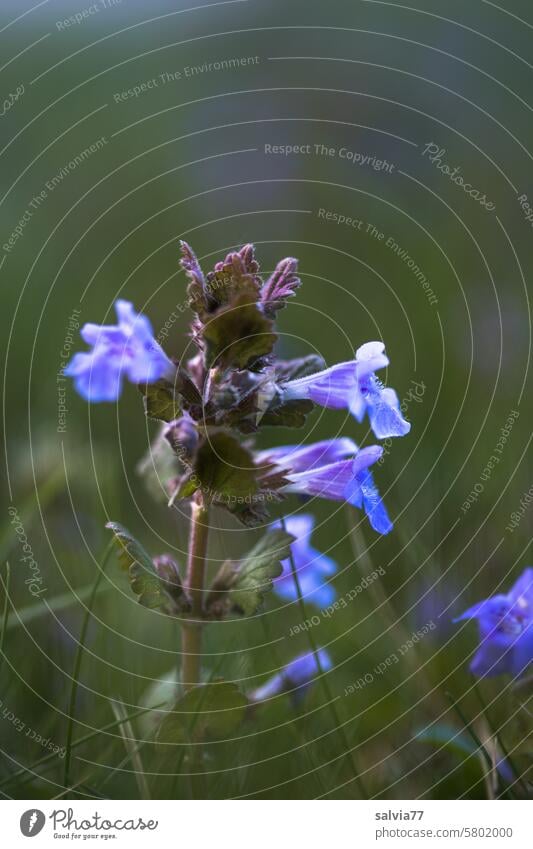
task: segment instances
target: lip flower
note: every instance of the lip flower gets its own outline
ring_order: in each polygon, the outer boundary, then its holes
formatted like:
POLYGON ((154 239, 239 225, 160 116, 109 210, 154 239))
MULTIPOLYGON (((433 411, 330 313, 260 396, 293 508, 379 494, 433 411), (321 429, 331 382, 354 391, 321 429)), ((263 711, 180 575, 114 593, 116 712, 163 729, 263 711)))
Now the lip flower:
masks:
POLYGON ((272 698, 283 693, 289 692, 295 705, 304 698, 314 678, 320 674, 320 669, 325 672, 332 668, 332 661, 325 649, 318 649, 318 660, 313 652, 297 656, 277 674, 273 676, 264 684, 255 690, 250 696, 252 701, 257 702, 272 698))
POLYGON ((354 454, 358 451, 357 444, 348 438, 338 438, 334 439, 324 440, 308 445, 294 445, 282 446, 264 450, 256 453, 256 463, 260 465, 272 463, 281 468, 289 469, 293 472, 300 472, 321 466, 330 464, 354 454))
MULTIPOLYGON (((297 516, 292 516, 285 519, 285 528, 288 533, 295 537, 295 541, 291 544, 292 557, 301 591, 306 601, 310 602, 320 607, 325 607, 332 603, 336 596, 334 588, 329 584, 323 582, 326 577, 335 574, 337 566, 334 560, 320 552, 311 545, 310 540, 315 523, 315 518, 310 514, 302 514, 297 516)), ((288 600, 294 600, 298 597, 298 593, 291 566, 291 558, 280 561, 284 572, 274 580, 274 591, 282 598, 288 600)), ((278 521, 271 525, 272 530, 281 528, 282 524, 278 521)))
POLYGON ((525 570, 507 595, 500 594, 480 602, 470 608, 453 621, 455 622, 474 618, 478 620, 480 639, 480 646, 471 663, 470 668, 473 674, 479 677, 508 673, 514 676, 520 675, 533 660, 533 568, 529 567, 525 570))
POLYGON ((290 401, 300 399, 308 399, 320 406, 337 409, 347 408, 360 423, 367 412, 374 435, 380 439, 406 435, 410 430, 410 424, 402 416, 397 395, 393 389, 384 387, 374 373, 390 363, 384 352, 385 348, 384 344, 378 341, 366 343, 358 349, 354 360, 338 364, 320 372, 280 384, 279 388, 282 401, 290 401))
POLYGON ((136 313, 131 302, 119 299, 114 303, 118 321, 117 325, 99 325, 87 322, 81 330, 81 336, 86 343, 92 346, 92 352, 77 353, 64 371, 65 375, 73 377, 76 389, 80 395, 89 401, 96 402, 117 400, 121 393, 123 376, 127 377, 132 383, 141 384, 152 383, 165 376, 171 377, 176 369, 154 338, 151 323, 145 316, 136 313))
POLYGON ((382 457, 383 449, 379 446, 369 446, 359 451, 350 439, 337 439, 330 441, 329 447, 326 441, 295 449, 293 445, 273 450, 278 453, 261 452, 260 456, 264 458, 268 455, 289 482, 280 487, 281 492, 321 497, 330 500, 347 502, 360 509, 363 508, 372 526, 378 533, 385 534, 389 533, 393 526, 368 468, 382 457), (322 457, 327 461, 322 466, 322 457))

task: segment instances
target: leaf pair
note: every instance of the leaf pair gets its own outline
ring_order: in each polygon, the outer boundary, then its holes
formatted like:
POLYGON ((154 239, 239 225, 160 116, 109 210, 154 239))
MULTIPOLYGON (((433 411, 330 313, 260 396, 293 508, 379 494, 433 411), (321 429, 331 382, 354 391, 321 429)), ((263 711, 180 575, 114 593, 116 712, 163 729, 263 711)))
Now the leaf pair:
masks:
POLYGON ((131 588, 141 605, 153 610, 159 610, 168 615, 186 614, 190 609, 190 603, 182 586, 177 565, 169 555, 163 555, 152 560, 144 548, 123 525, 115 522, 108 522, 105 527, 112 531, 118 551, 119 564, 128 574, 131 588))
POLYGON ((281 561, 286 559, 290 553, 290 546, 295 538, 279 528, 267 532, 239 563, 225 560, 214 580, 207 597, 206 606, 206 615, 216 618, 221 618, 231 613, 248 616, 255 614, 261 606, 265 594, 272 589, 273 582, 282 572, 281 561))

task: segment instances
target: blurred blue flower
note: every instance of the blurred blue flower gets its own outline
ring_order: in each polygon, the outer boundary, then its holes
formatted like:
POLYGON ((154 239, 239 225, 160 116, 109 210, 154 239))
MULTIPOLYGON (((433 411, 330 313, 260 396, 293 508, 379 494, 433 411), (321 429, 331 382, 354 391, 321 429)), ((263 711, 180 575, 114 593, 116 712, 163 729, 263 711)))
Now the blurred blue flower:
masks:
MULTIPOLYGON (((336 592, 331 584, 324 582, 326 577, 335 574, 337 567, 334 560, 320 552, 311 545, 310 540, 315 523, 315 518, 310 514, 303 514, 287 517, 284 521, 285 529, 296 539, 291 545, 292 556, 302 594, 306 601, 321 607, 325 607, 332 603, 336 596, 336 592)), ((298 593, 292 570, 290 557, 282 561, 283 572, 274 582, 274 591, 282 598, 288 600, 294 600, 298 598, 298 593)), ((282 523, 278 521, 270 525, 273 529, 282 527, 282 523)))
POLYGON ((89 401, 96 402, 117 400, 121 393, 122 379, 125 375, 132 383, 139 384, 152 383, 164 376, 172 376, 175 370, 173 365, 154 338, 151 324, 145 316, 136 313, 131 303, 124 300, 116 300, 115 307, 118 323, 110 326, 86 323, 81 331, 81 336, 86 343, 93 346, 90 352, 77 353, 64 371, 64 375, 73 377, 76 389, 80 395, 89 401))
POLYGON ((377 438, 383 439, 407 434, 410 430, 410 423, 403 418, 398 398, 394 390, 383 386, 374 372, 387 366, 390 362, 384 352, 385 348, 384 344, 378 341, 366 343, 358 349, 354 360, 338 364, 322 371, 305 377, 283 383, 278 387, 283 401, 298 399, 308 399, 321 406, 338 409, 347 408, 359 422, 367 412, 371 427, 377 438))
POLYGON ((455 622, 474 618, 478 620, 480 639, 480 646, 471 663, 470 668, 474 675, 481 677, 508 673, 514 676, 520 675, 533 660, 533 568, 527 567, 507 595, 501 594, 477 603, 453 621, 455 622))
POLYGON ((280 488, 281 492, 320 497, 337 501, 346 501, 359 509, 363 508, 373 528, 381 534, 388 534, 393 526, 368 468, 382 456, 383 450, 380 446, 369 446, 359 451, 352 440, 331 440, 331 445, 328 449, 324 443, 317 443, 321 449, 314 449, 313 445, 297 450, 290 446, 285 449, 276 449, 275 464, 289 482, 280 488), (351 452, 355 447, 355 455, 336 460, 325 465, 317 465, 317 456, 324 456, 329 458, 337 452, 341 456, 348 448, 351 452))
POLYGON ((283 693, 289 692, 294 703, 301 701, 307 692, 314 678, 322 672, 328 671, 332 666, 332 661, 325 649, 318 649, 318 660, 313 652, 297 656, 278 673, 249 695, 252 701, 261 701, 272 698, 283 693))

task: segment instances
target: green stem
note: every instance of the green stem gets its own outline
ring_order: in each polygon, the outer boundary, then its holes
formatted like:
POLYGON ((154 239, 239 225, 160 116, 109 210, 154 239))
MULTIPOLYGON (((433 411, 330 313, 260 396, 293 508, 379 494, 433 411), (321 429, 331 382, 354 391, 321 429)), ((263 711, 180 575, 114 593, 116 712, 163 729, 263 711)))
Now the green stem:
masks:
POLYGON ((182 630, 181 652, 182 656, 182 687, 186 691, 199 684, 201 680, 201 656, 204 604, 204 589, 208 535, 208 509, 198 502, 192 502, 189 538, 189 544, 185 588, 191 600, 191 619, 183 623, 182 630))
MULTIPOLYGON (((309 628, 306 633, 317 664, 320 676, 319 678, 328 706, 336 727, 341 736, 345 753, 350 760, 355 780, 362 798, 367 798, 367 794, 357 767, 354 754, 348 740, 344 726, 341 722, 336 708, 335 701, 330 689, 328 681, 321 664, 318 648, 312 632, 309 628)), ((292 550, 289 548, 289 557, 291 569, 297 593, 298 603, 300 608, 303 622, 308 618, 299 580, 293 557, 292 550)), ((281 522, 282 528, 286 531, 285 521, 282 517, 281 522)))
POLYGON ((92 614, 92 610, 101 580, 103 576, 108 559, 113 546, 112 540, 107 547, 103 557, 102 564, 99 568, 87 606, 81 629, 75 658, 69 702, 67 732, 65 751, 64 780, 63 785, 67 790, 69 787, 72 743, 77 692, 82 659, 89 622, 92 614))

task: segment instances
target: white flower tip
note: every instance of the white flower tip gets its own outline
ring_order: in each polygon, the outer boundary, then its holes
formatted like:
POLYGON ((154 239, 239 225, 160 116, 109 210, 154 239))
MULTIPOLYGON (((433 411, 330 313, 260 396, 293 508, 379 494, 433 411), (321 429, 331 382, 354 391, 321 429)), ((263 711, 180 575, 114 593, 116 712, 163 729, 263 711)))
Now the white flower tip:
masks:
POLYGON ((364 344, 357 349, 356 354, 356 361, 362 361, 367 360, 384 353, 385 349, 385 344, 380 341, 372 341, 364 344))

